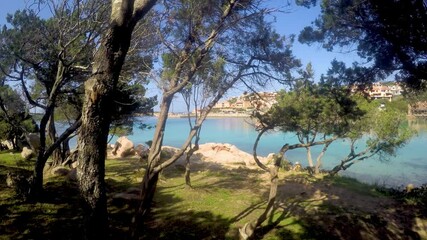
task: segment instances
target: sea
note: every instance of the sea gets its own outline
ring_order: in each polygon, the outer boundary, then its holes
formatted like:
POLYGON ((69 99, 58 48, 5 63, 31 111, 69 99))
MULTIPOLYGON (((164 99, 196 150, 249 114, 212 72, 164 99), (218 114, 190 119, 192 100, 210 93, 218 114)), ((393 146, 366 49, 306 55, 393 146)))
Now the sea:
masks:
MULTIPOLYGON (((358 162, 340 174, 358 179, 359 181, 386 187, 403 188, 410 183, 417 186, 427 183, 427 120, 413 120, 408 122, 411 128, 417 130, 417 134, 403 147, 397 150, 396 155, 383 158, 374 157, 358 162)), ((253 146, 258 133, 255 129, 253 122, 249 119, 243 118, 207 118, 204 123, 201 130, 200 143, 229 143, 248 153, 252 153, 253 146)), ((270 153, 277 153, 284 144, 291 144, 299 142, 295 133, 285 133, 278 131, 273 131, 265 134, 261 139, 257 151, 259 155, 266 156, 270 153)), ((169 118, 167 124, 165 132, 164 145, 176 147, 180 147, 187 137, 190 130, 188 118, 169 118)), ((127 137, 136 145, 149 141, 153 136, 157 117, 136 117, 134 123, 133 133, 127 137), (141 124, 149 127, 141 128, 141 124)), ((322 160, 322 168, 326 170, 333 168, 349 153, 349 142, 340 140, 330 145, 322 160)), ((286 158, 293 163, 298 162, 304 166, 307 166, 306 149, 296 149, 287 152, 286 158)), ((323 146, 312 147, 312 158, 316 159, 323 146)), ((109 143, 114 144, 118 136, 112 136, 109 143)), ((70 142, 71 148, 75 144, 75 140, 70 142)), ((359 150, 363 149, 363 144, 359 144, 359 150)))

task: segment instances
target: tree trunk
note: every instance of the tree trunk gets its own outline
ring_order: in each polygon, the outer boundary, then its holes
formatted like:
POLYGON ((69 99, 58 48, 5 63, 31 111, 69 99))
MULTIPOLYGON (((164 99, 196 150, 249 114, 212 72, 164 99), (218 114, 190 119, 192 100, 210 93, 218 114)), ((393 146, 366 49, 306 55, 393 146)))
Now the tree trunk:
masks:
POLYGON ((154 174, 152 172, 154 168, 160 160, 162 143, 163 143, 164 133, 165 128, 169 110, 172 102, 173 97, 164 96, 161 103, 160 114, 157 121, 156 128, 150 150, 148 158, 148 162, 147 167, 141 187, 141 203, 136 214, 136 220, 134 224, 139 225, 139 219, 143 219, 143 218, 149 210, 151 206, 151 202, 155 193, 150 193, 150 191, 155 191, 157 183, 158 177, 158 173, 154 174))
POLYGON ((107 207, 104 177, 105 173, 106 141, 107 142, 110 119, 108 106, 111 106, 111 90, 100 81, 102 79, 108 79, 108 76, 98 76, 98 79, 94 78, 87 81, 85 85, 85 92, 86 90, 82 119, 82 125, 79 132, 79 138, 78 142, 79 150, 77 173, 80 191, 84 201, 86 214, 85 225, 85 232, 84 234, 87 239, 94 239, 98 236, 101 239, 106 238, 107 222, 107 207), (106 98, 100 97, 99 90, 106 98))
POLYGON ((138 208, 137 212, 134 216, 132 220, 131 227, 131 234, 133 239, 143 234, 144 227, 140 225, 144 222, 143 220, 151 210, 151 206, 156 190, 159 177, 159 173, 150 174, 147 168, 144 176, 143 183, 141 191, 141 202, 138 208))
POLYGON ((32 179, 30 179, 30 184, 28 194, 30 199, 34 200, 39 197, 43 190, 43 170, 46 162, 49 155, 45 155, 46 149, 46 129, 50 116, 53 111, 54 105, 51 104, 46 108, 45 113, 40 122, 40 129, 39 133, 40 141, 40 146, 39 146, 37 158, 34 169, 32 179))
POLYGON ((318 156, 316 160, 315 170, 315 174, 319 174, 320 172, 320 168, 322 163, 322 159, 329 146, 332 142, 326 142, 321 152, 318 156))
POLYGON ((192 148, 189 153, 188 151, 186 158, 185 172, 184 176, 186 185, 191 188, 192 187, 191 184, 191 163, 190 159, 192 154, 192 152, 190 156, 190 152, 192 151, 192 148))
POLYGON ((61 157, 62 159, 66 160, 70 154, 70 148, 69 143, 70 137, 66 138, 62 144, 61 157))
POLYGON ((307 158, 308 162, 310 168, 313 168, 314 166, 311 154, 311 150, 310 147, 306 147, 307 154, 307 158))
POLYGON ((104 176, 105 178, 105 159, 109 128, 111 121, 111 107, 119 76, 127 53, 129 49, 132 33, 136 23, 146 15, 156 2, 155 0, 140 1, 120 0, 122 1, 114 0, 112 3, 112 10, 109 28, 103 37, 94 59, 92 74, 91 78, 85 82, 85 95, 82 112, 82 124, 79 132, 78 149, 79 155, 78 159, 77 176, 81 195, 84 201, 84 205, 86 212, 86 222, 84 235, 86 239, 105 239, 107 236, 107 206, 104 176))
POLYGON ((116 66, 110 61, 115 60, 110 54, 118 51, 117 46, 111 44, 119 44, 121 37, 127 44, 126 53, 130 42, 131 32, 129 29, 117 29, 111 28, 101 46, 95 59, 93 75, 85 84, 85 98, 83 103, 82 116, 82 125, 79 132, 79 138, 78 142, 79 152, 77 172, 80 192, 85 204, 86 216, 85 232, 84 234, 87 239, 93 239, 97 238, 102 239, 106 238, 107 224, 107 206, 104 176, 105 178, 105 161, 109 127, 111 120, 111 108, 114 93, 118 78, 125 56, 121 56, 121 64, 116 66))
MULTIPOLYGON (((57 140, 55 123, 54 114, 54 110, 52 110, 51 116, 50 116, 47 129, 49 140, 50 144, 52 144, 57 140)), ((62 164, 65 159, 62 158, 62 153, 61 155, 62 149, 61 151, 61 146, 60 146, 54 150, 51 156, 52 160, 52 168, 58 166, 62 165, 62 164)))
POLYGON ((43 190, 43 183, 44 179, 43 172, 45 164, 47 160, 47 156, 46 158, 44 154, 38 154, 32 178, 29 179, 29 186, 28 195, 27 197, 32 201, 39 199, 41 197, 43 190))
POLYGON ((249 223, 246 223, 243 227, 239 229, 239 238, 243 240, 244 240, 248 239, 252 237, 254 233, 256 228, 260 226, 268 217, 270 217, 273 212, 274 208, 275 200, 277 195, 278 183, 278 173, 279 167, 275 166, 270 168, 270 181, 271 179, 270 190, 267 205, 267 206, 264 212, 255 220, 249 223))

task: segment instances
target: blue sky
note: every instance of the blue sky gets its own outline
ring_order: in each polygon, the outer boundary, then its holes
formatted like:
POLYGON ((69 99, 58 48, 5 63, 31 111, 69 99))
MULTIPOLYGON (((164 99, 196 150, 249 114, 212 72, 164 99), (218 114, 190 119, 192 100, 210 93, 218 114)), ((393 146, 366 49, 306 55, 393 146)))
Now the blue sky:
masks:
MULTIPOLYGON (((328 52, 326 50, 322 49, 320 45, 316 44, 309 46, 301 44, 296 40, 293 49, 294 53, 301 61, 305 65, 311 61, 315 74, 315 80, 319 79, 320 75, 326 72, 330 65, 331 60, 335 58, 348 64, 358 60, 357 54, 352 53, 348 53, 347 49, 343 49, 342 51, 328 52)), ((292 3, 290 4, 292 5, 280 8, 285 12, 274 13, 275 20, 274 25, 276 28, 277 32, 283 35, 297 34, 306 26, 310 25, 318 15, 321 7, 317 6, 309 9, 296 6, 292 3)), ((33 2, 33 0, 0 0, 1 5, 0 12, 0 25, 5 24, 7 13, 12 13, 19 9, 22 9, 33 2)), ((182 100, 178 98, 173 102, 175 102, 172 110, 176 112, 183 111, 185 108, 182 100)), ((267 3, 275 7, 285 4, 288 0, 272 0, 267 3)), ((152 95, 157 94, 156 86, 149 86, 148 93, 152 95)), ((236 89, 227 94, 227 96, 232 96, 237 95, 244 89, 236 89)), ((271 86, 268 90, 278 90, 279 86, 271 86)))

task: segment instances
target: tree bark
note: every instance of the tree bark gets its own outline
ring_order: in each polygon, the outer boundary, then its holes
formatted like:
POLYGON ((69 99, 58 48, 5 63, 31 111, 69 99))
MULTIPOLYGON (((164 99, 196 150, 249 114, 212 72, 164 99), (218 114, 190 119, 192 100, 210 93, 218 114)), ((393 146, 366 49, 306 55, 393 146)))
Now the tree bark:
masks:
POLYGON ((139 224, 139 220, 144 218, 149 211, 151 207, 151 202, 154 196, 154 192, 156 188, 158 179, 158 171, 156 174, 153 170, 154 168, 160 160, 161 150, 163 143, 164 133, 167 119, 169 111, 173 97, 164 96, 163 97, 160 109, 160 114, 157 121, 156 125, 158 126, 155 131, 153 141, 150 150, 148 160, 148 165, 146 170, 144 176, 142 183, 141 196, 141 203, 137 211, 136 216, 133 224, 135 225, 139 224))
POLYGON ((146 15, 156 2, 156 0, 112 0, 112 10, 109 28, 103 37, 101 43, 94 60, 92 75, 85 83, 85 95, 82 112, 82 125, 79 132, 78 148, 79 154, 78 161, 77 176, 81 195, 84 201, 84 207, 86 211, 84 235, 86 239, 105 239, 107 236, 107 206, 104 176, 105 178, 105 161, 109 127, 111 122, 111 107, 119 76, 127 53, 129 49, 132 33, 136 23, 146 15))
POLYGON ((255 232, 256 228, 260 226, 268 217, 270 217, 273 212, 274 208, 274 206, 277 194, 278 184, 278 172, 279 168, 275 163, 275 166, 270 168, 270 190, 266 208, 264 211, 256 220, 249 223, 246 223, 243 227, 239 229, 239 235, 240 239, 245 240, 251 238, 255 232))
POLYGON ((30 181, 30 188, 28 194, 30 199, 34 200, 38 198, 41 194, 43 190, 43 170, 46 162, 49 156, 45 154, 46 148, 46 129, 50 116, 53 111, 54 106, 51 104, 45 109, 45 113, 42 118, 40 122, 40 144, 32 178, 30 181))
POLYGON ((326 142, 321 152, 318 156, 316 160, 315 170, 315 174, 319 174, 320 172, 320 167, 322 164, 322 159, 329 146, 332 142, 326 142))
MULTIPOLYGON (((51 116, 50 116, 47 129, 48 131, 48 135, 50 143, 52 144, 57 140, 55 122, 54 114, 54 110, 53 108, 52 112, 51 116)), ((63 161, 65 160, 62 156, 62 146, 60 145, 59 147, 54 150, 51 157, 52 157, 52 168, 58 166, 62 165, 63 161)))
MULTIPOLYGON (((199 136, 196 136, 195 145, 194 147, 190 148, 191 149, 187 152, 186 159, 185 171, 184 176, 186 185, 191 188, 191 156, 199 149, 199 145, 198 140, 199 142, 199 136)), ((200 128, 198 131, 198 135, 200 132, 200 128)))
POLYGON ((311 149, 310 147, 306 147, 307 154, 307 158, 308 162, 310 168, 313 168, 314 166, 311 154, 311 149))

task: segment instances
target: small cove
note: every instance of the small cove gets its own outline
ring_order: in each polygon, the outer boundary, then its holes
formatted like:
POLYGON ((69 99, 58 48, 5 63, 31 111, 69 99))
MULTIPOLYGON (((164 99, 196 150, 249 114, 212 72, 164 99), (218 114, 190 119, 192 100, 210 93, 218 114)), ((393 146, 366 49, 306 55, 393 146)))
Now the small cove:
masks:
MULTIPOLYGON (((340 174, 352 177, 364 182, 394 187, 403 187, 410 183, 418 186, 427 182, 427 139, 427 121, 421 121, 411 122, 411 126, 419 132, 413 137, 404 147, 398 150, 396 156, 391 156, 386 160, 381 161, 377 158, 367 159, 354 165, 340 174)), ((208 118, 205 122, 202 128, 200 143, 216 142, 233 144, 242 150, 251 153, 257 134, 253 127, 248 119, 240 118, 208 118)), ((165 133, 164 145, 176 147, 180 147, 189 132, 189 126, 187 118, 169 118, 165 133)), ((277 152, 283 144, 288 143, 290 144, 298 142, 294 133, 271 132, 265 135, 261 140, 257 151, 261 155, 265 156, 271 153, 277 152)), ((329 169, 338 164, 340 160, 348 154, 349 147, 349 143, 344 141, 336 141, 330 146, 323 159, 323 169, 329 169)), ((128 138, 136 144, 143 143, 151 139, 155 129, 146 129, 142 130, 138 127, 142 123, 154 126, 156 122, 156 117, 140 117, 135 120, 133 132, 128 138)), ((306 154, 305 149, 297 149, 288 152, 287 157, 290 161, 294 163, 298 161, 303 165, 307 165, 306 154)), ((312 147, 313 160, 316 158, 322 147, 312 147)), ((70 142, 71 148, 75 147, 75 139, 70 142)), ((110 143, 114 143, 117 137, 113 137, 110 143)))

